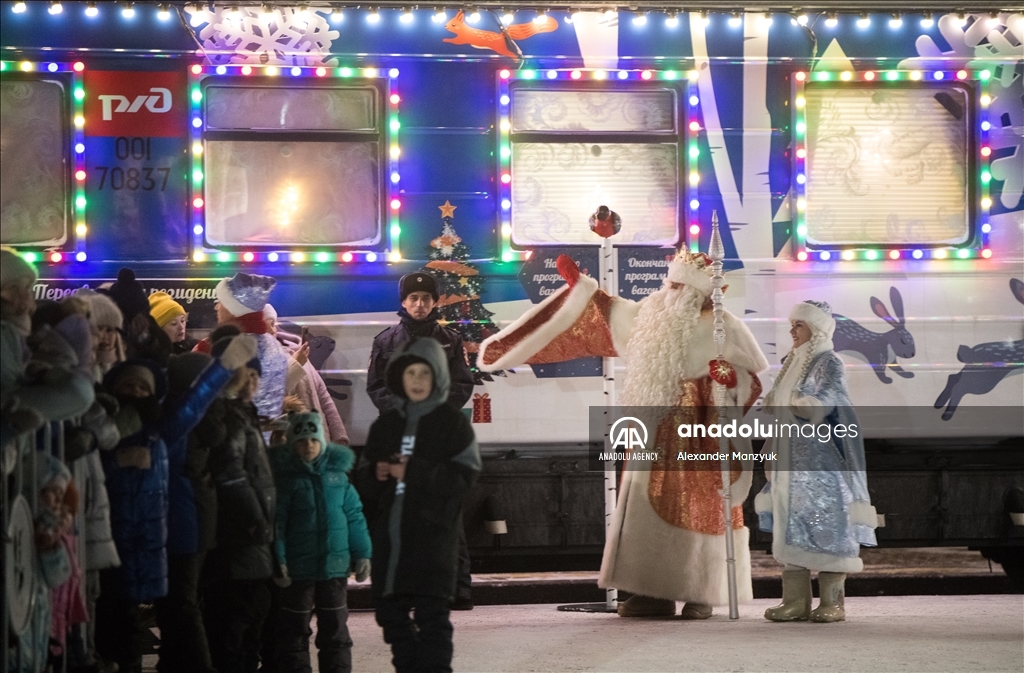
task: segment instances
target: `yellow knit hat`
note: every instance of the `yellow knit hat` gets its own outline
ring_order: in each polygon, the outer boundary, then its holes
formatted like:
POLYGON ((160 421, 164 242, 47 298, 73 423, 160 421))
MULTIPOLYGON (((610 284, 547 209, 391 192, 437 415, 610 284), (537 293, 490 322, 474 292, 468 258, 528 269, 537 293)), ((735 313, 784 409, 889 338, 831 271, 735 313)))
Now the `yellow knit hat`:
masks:
POLYGON ((165 292, 157 291, 149 295, 150 314, 161 328, 178 316, 183 316, 187 314, 184 308, 165 292))

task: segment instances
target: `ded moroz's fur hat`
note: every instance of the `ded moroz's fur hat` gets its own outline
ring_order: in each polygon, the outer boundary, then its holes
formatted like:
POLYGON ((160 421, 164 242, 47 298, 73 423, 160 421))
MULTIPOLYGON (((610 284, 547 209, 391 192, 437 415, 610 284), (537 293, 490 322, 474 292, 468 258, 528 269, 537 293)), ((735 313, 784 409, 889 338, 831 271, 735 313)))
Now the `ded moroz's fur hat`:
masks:
POLYGON ((672 282, 684 284, 695 289, 706 297, 710 297, 712 293, 711 280, 711 260, 705 253, 692 253, 688 251, 681 251, 669 265, 667 280, 672 282))

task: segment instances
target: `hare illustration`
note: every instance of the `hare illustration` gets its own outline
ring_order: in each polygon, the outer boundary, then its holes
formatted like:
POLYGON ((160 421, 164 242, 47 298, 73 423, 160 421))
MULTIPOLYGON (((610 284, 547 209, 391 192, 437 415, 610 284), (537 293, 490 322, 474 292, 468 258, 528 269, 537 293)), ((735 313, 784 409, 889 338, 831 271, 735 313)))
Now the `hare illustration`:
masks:
POLYGON ((913 378, 913 373, 903 370, 897 362, 897 358, 913 358, 916 351, 913 337, 905 326, 906 321, 901 294, 895 287, 890 287, 890 301, 896 317, 891 316, 883 302, 874 296, 869 299, 873 313, 894 327, 890 332, 880 333, 869 330, 853 320, 835 313, 836 327, 833 342, 835 351, 852 351, 861 354, 873 368, 879 380, 887 385, 893 381, 886 372, 887 368, 904 378, 913 378))
POLYGON ((523 54, 516 42, 540 33, 552 32, 558 28, 558 22, 545 15, 544 20, 512 25, 506 28, 498 21, 500 32, 482 30, 470 27, 465 22, 464 10, 459 10, 456 14, 445 26, 446 30, 455 34, 455 37, 445 38, 443 42, 459 45, 468 45, 475 48, 489 50, 517 61, 521 61, 523 54))
MULTIPOLYGON (((1011 374, 1024 370, 1024 339, 1010 342, 987 342, 971 347, 962 344, 957 351, 957 359, 966 365, 959 372, 949 376, 945 387, 936 400, 934 407, 938 409, 945 406, 942 416, 942 420, 949 420, 954 414, 964 396, 969 394, 983 395, 993 390, 999 382, 1011 374)), ((1009 281, 1011 292, 1018 302, 1024 305, 1024 282, 1014 278, 1009 281)))

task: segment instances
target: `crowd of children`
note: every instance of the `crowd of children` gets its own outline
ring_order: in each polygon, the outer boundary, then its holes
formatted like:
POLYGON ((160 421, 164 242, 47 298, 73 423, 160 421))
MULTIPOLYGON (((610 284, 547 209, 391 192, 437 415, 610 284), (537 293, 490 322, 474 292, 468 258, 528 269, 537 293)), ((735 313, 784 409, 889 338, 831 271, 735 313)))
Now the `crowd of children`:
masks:
POLYGON ((12 250, 1 249, 0 324, 4 507, 20 496, 34 503, 37 561, 33 623, 19 632, 5 656, 8 671, 140 671, 148 617, 153 614, 160 633, 158 672, 239 673, 310 671, 311 618, 316 615, 319 670, 332 673, 352 670, 352 642, 347 627, 346 578, 372 579, 378 621, 393 651, 396 670, 451 671, 452 629, 447 610, 453 597, 462 499, 480 468, 479 453, 467 418, 445 404, 450 379, 443 350, 430 338, 410 342, 392 356, 386 376, 397 406, 375 423, 359 466, 352 450, 327 438, 348 440, 343 425, 325 407, 301 347, 288 351, 273 338, 274 310, 265 311, 274 279, 242 273, 217 285, 219 327, 190 351, 184 309, 165 293, 148 294, 127 268, 107 289, 81 291, 59 302, 34 302, 35 269, 12 250), (64 439, 61 452, 37 444, 38 428, 58 425, 64 439))

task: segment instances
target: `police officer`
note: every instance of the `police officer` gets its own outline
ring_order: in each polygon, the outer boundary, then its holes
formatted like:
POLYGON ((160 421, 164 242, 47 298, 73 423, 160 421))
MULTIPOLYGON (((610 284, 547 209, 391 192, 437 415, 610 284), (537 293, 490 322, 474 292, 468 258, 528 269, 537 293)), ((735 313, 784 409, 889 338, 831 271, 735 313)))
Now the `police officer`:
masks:
POLYGON ((375 337, 368 370, 367 393, 382 415, 393 407, 393 402, 387 389, 384 375, 388 359, 400 344, 410 341, 415 337, 430 337, 438 341, 445 350, 451 375, 451 382, 448 404, 458 408, 463 407, 471 397, 474 381, 467 362, 461 337, 457 333, 438 324, 439 314, 435 307, 439 298, 436 281, 430 273, 416 272, 405 275, 400 281, 400 297, 402 309, 397 312, 401 319, 399 324, 383 331, 375 337))

